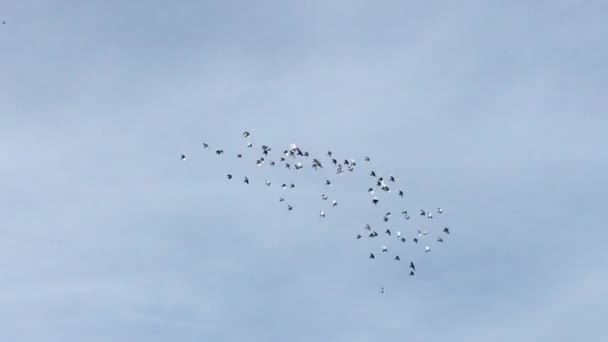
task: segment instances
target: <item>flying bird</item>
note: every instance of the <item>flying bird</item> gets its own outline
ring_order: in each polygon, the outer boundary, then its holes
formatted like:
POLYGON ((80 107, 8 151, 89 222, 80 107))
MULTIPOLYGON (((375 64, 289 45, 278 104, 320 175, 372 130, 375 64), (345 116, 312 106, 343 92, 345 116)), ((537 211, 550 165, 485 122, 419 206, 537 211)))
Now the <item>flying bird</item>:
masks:
POLYGON ((372 201, 373 204, 376 205, 378 204, 379 200, 377 197, 374 197, 374 199, 372 201))
POLYGON ((320 213, 320 217, 324 218, 325 216, 325 215, 324 211, 321 211, 320 213))
POLYGON ((366 224, 365 230, 371 230, 371 226, 368 224, 366 224))
POLYGON ((286 200, 283 198, 279 198, 279 202, 282 202, 286 200))
POLYGON ((375 177, 376 177, 376 173, 373 171, 371 171, 370 174, 370 176, 375 177))
POLYGON ((381 293, 384 294, 385 292, 385 288, 383 287, 381 287, 381 293))
POLYGON ((412 271, 410 271, 409 276, 413 276, 416 274, 412 271))
POLYGON ((292 182, 290 185, 290 188, 295 188, 295 186, 292 182))
POLYGON ((228 175, 226 176, 228 180, 230 180, 234 177, 230 174, 226 174, 228 175))
POLYGON ((290 205, 288 205, 287 208, 288 211, 290 211, 294 208, 290 205))
POLYGON ((361 239, 362 237, 359 233, 356 238, 357 239, 361 239))
POLYGON ((395 178, 392 176, 390 176, 389 181, 394 182, 395 182, 395 178))
POLYGON ((271 182, 267 180, 266 180, 265 184, 267 184, 265 185, 269 187, 271 184, 271 182))
POLYGON ((225 152, 222 150, 216 150, 216 154, 219 155, 223 154, 225 152))
POLYGON ((410 268, 415 271, 415 269, 416 269, 414 264, 411 260, 410 264, 409 268, 410 268))
POLYGON ((443 230, 444 233, 449 234, 450 234, 450 231, 448 227, 445 227, 443 230))
POLYGON ((180 158, 181 160, 185 161, 186 160, 186 156, 182 154, 180 158))
POLYGON ((328 198, 329 197, 324 194, 321 195, 322 200, 327 200, 328 198))
POLYGON ((325 184, 329 186, 331 186, 331 182, 328 180, 326 180, 325 184))
POLYGON ((335 200, 332 201, 332 206, 334 206, 334 207, 338 205, 337 201, 335 200))
POLYGON ((398 255, 396 256, 395 256, 394 260, 400 261, 400 259, 398 255))
POLYGON ((400 189, 398 193, 400 197, 404 197, 404 192, 401 190, 400 189))
POLYGON ((242 134, 244 138, 246 138, 250 136, 250 133, 247 131, 246 131, 242 134))
POLYGON ((242 158, 242 154, 237 154, 237 158, 242 158))
POLYGON ((382 252, 387 252, 388 250, 389 249, 385 246, 382 247, 382 252))
POLYGON ((367 155, 365 158, 366 163, 367 162, 371 161, 370 160, 370 159, 367 155))
POLYGON ((203 147, 204 149, 208 149, 209 145, 207 143, 203 143, 203 147))
POLYGON ((437 211, 438 214, 442 214, 443 212, 442 208, 438 208, 437 211))
POLYGON ((416 238, 413 239, 414 243, 418 244, 416 243, 418 243, 418 239, 416 238))
POLYGON ((373 253, 370 253, 369 259, 370 258, 371 259, 375 259, 375 257, 373 253))
POLYGON ((249 184, 249 181, 247 177, 244 178, 244 183, 249 184))
POLYGON ((430 250, 431 250, 429 246, 427 245, 425 248, 425 252, 430 252, 430 250))
POLYGON ((318 159, 313 159, 313 166, 314 168, 318 167, 323 168, 322 164, 321 163, 318 159))
POLYGON ((387 234, 390 236, 391 236, 391 232, 390 229, 388 229, 384 232, 387 234))
POLYGON ((438 237, 437 240, 438 242, 442 243, 445 241, 441 238, 443 237, 438 237))
POLYGON ((401 239, 402 244, 403 243, 407 242, 406 241, 406 240, 403 236, 401 239))

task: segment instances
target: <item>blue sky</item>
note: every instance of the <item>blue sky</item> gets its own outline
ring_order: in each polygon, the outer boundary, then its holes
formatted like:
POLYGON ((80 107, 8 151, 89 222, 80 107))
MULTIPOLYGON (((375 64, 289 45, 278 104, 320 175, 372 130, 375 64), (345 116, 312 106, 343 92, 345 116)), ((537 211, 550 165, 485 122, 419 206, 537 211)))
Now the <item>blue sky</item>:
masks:
POLYGON ((608 4, 598 1, 472 1, 450 2, 424 1, 225 1, 20 1, 1 2, 0 82, 0 270, 0 339, 15 341, 368 341, 386 339, 438 341, 599 341, 608 338, 603 325, 608 309, 605 213, 608 120, 606 104, 608 41, 604 19, 608 4), (443 207, 447 213, 441 218, 453 231, 444 245, 417 256, 419 272, 413 280, 392 262, 366 260, 373 243, 353 240, 366 222, 383 214, 368 206, 366 172, 338 181, 331 193, 341 202, 322 222, 318 216, 323 181, 330 171, 296 173, 254 167, 252 155, 242 164, 232 156, 244 149, 243 130, 252 131, 252 142, 281 150, 293 142, 318 155, 330 149, 340 156, 359 158, 370 154, 376 171, 396 176, 407 192, 407 209, 443 207), (268 177, 274 184, 294 180, 294 212, 288 213, 276 201, 280 189, 266 189, 262 182, 268 177), (203 140, 228 151, 223 159, 200 149, 203 140), (247 188, 240 180, 245 174, 254 182, 247 188), (234 183, 223 179, 225 172, 235 173, 234 183), (182 152, 189 157, 185 164, 177 159, 182 152))

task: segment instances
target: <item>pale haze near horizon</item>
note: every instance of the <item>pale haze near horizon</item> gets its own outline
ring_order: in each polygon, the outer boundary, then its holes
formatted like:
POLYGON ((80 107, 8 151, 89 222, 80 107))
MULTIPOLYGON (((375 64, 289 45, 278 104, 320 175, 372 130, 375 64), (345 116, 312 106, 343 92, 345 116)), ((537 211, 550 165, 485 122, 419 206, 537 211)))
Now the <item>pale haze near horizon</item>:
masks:
MULTIPOLYGON (((608 310, 608 261, 605 248, 606 179, 607 89, 608 34, 604 20, 608 5, 599 1, 510 2, 362 1, 215 1, 6 1, 0 4, 0 46, 1 226, 0 337, 7 341, 368 341, 377 340, 474 341, 600 341, 608 338, 603 326, 608 310), (244 149, 243 130, 252 132, 252 141, 281 150, 293 142, 322 156, 329 149, 346 156, 370 155, 377 170, 396 175, 407 190, 407 208, 443 206, 453 232, 444 245, 427 254, 413 280, 390 263, 371 264, 355 235, 364 226, 364 212, 348 211, 348 201, 366 197, 364 181, 341 189, 340 217, 319 222, 319 202, 302 200, 289 215, 263 186, 264 170, 238 165, 233 155, 244 149), (203 140, 228 152, 223 159, 201 149, 203 140), (240 178, 247 173, 255 183, 246 188, 240 178), (226 172, 235 173, 234 183, 223 178, 226 172)), ((307 167, 297 196, 316 195, 318 177, 307 167)))

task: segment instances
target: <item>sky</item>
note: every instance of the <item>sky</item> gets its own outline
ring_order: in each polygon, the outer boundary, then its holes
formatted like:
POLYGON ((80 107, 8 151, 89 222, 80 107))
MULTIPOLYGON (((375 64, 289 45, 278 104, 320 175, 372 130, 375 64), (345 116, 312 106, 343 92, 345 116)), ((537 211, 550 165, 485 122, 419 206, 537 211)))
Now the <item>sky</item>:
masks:
POLYGON ((608 314, 608 256, 604 247, 608 156, 607 87, 608 30, 604 22, 608 4, 603 1, 159 1, 64 1, 4 0, 0 6, 0 79, 0 339, 9 341, 350 341, 406 340, 419 341, 606 341, 605 318, 608 314), (386 200, 396 217, 402 205, 415 214, 419 208, 444 208, 434 228, 449 224, 452 233, 429 253, 415 253, 410 241, 403 247, 417 259, 417 276, 407 277, 407 263, 366 259, 376 242, 354 239, 366 223, 378 219, 384 209, 372 208, 367 192, 369 167, 382 174, 395 175, 407 198, 386 200), (293 142, 322 159, 326 151, 358 160, 360 171, 338 178, 328 168, 315 172, 308 167, 298 173, 254 166, 256 148, 265 143, 280 152, 293 142), (341 203, 319 219, 324 178, 336 179, 330 194, 341 203), (294 211, 286 212, 277 184, 290 181, 298 186, 288 192, 294 211), (227 152, 221 157, 202 149, 202 141, 227 152), (254 148, 248 151, 241 133, 249 130, 254 148), (373 159, 368 166, 360 160, 367 154, 373 159), (247 153, 243 161, 236 161, 235 153, 247 153), (263 185, 265 178, 274 182, 270 190, 263 185), (236 176, 230 183, 223 177, 230 172, 236 176), (250 187, 241 182, 244 176, 251 178, 250 187))

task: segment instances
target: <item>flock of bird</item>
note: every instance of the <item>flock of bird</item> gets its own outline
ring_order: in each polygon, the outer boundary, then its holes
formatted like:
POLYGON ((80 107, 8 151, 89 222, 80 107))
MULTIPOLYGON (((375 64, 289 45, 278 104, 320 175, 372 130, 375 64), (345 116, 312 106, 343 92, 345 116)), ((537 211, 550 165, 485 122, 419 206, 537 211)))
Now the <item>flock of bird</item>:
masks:
MULTIPOLYGON (((419 224, 417 228, 402 231, 389 229, 389 220, 392 224, 394 219, 390 210, 383 213, 380 225, 385 225, 381 229, 372 227, 369 222, 364 225, 361 232, 354 234, 353 239, 360 240, 364 238, 375 241, 380 237, 382 231, 385 238, 392 239, 401 246, 411 240, 414 248, 423 248, 425 254, 431 252, 432 241, 441 244, 450 233, 450 227, 442 225, 433 233, 434 239, 428 237, 431 223, 437 221, 436 217, 443 216, 444 210, 438 207, 432 210, 418 208, 417 221, 410 217, 410 212, 406 209, 401 209, 402 224, 414 221, 419 224)), ((326 152, 324 157, 314 157, 308 152, 301 149, 295 144, 291 144, 277 156, 271 147, 264 145, 259 146, 261 150, 255 162, 256 166, 282 167, 288 170, 303 170, 306 163, 314 170, 325 169, 329 166, 335 169, 335 174, 339 176, 359 170, 359 165, 354 158, 340 160, 330 151, 326 152), (273 155, 276 159, 271 159, 273 155)), ((370 182, 369 186, 361 187, 361 192, 367 191, 369 198, 369 205, 376 208, 385 202, 383 196, 394 195, 401 199, 406 197, 403 189, 398 188, 398 183, 394 175, 384 176, 369 168, 365 172, 370 182)), ((382 245, 378 250, 369 252, 369 259, 373 261, 377 258, 389 254, 394 261, 401 262, 401 256, 397 253, 392 253, 386 245, 382 245)), ((253 148, 250 132, 246 131, 242 133, 247 150, 253 148)), ((294 211, 294 204, 288 202, 285 197, 278 197, 278 203, 284 203, 286 211, 294 211)), ((409 266, 405 266, 411 277, 416 275, 416 265, 414 260, 409 260, 409 266)), ((293 189, 297 186, 290 181, 279 185, 283 189, 293 189)), ((325 191, 319 194, 320 201, 329 202, 329 197, 325 191)), ((320 209, 319 214, 320 219, 325 219, 329 209, 320 209)), ((332 187, 334 183, 329 178, 320 184, 326 187, 332 187)), ((224 150, 219 148, 214 150, 215 155, 220 156, 224 155, 224 150)), ((367 156, 363 157, 364 165, 371 165, 371 158, 367 156)), ((235 177, 231 172, 224 175, 228 181, 232 181, 235 177)), ((337 207, 339 203, 337 199, 332 199, 330 208, 337 207)), ((241 179, 244 184, 249 185, 251 181, 246 175, 241 179)), ((212 150, 208 143, 203 142, 202 147, 206 150, 212 150)), ((266 179, 264 183, 266 187, 272 187, 272 182, 266 179)), ((238 153, 235 157, 240 160, 244 157, 244 153, 238 153)), ((188 156, 181 154, 180 159, 185 162, 188 156)), ((381 293, 385 293, 386 289, 381 286, 381 293)))

